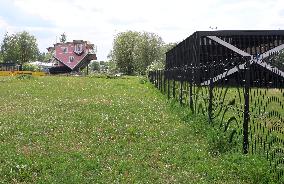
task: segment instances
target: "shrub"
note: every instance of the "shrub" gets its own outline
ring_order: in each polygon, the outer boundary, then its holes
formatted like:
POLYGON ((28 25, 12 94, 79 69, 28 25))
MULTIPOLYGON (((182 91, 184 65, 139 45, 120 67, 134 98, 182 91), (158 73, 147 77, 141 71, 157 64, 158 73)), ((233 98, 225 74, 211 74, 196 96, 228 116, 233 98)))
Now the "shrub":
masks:
POLYGON ((40 68, 37 66, 29 64, 24 64, 22 68, 23 71, 40 71, 40 68))
POLYGON ((23 75, 18 75, 17 74, 16 79, 21 80, 28 80, 33 79, 35 78, 31 75, 25 74, 21 74, 23 75))
POLYGON ((139 82, 140 84, 144 84, 148 82, 148 79, 145 77, 139 77, 139 82))

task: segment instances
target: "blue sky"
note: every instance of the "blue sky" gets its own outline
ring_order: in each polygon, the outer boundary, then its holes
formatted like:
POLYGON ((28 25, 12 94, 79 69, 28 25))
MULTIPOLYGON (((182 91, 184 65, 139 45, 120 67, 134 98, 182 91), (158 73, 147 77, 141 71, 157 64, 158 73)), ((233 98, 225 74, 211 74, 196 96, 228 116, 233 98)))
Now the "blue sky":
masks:
POLYGON ((284 0, 174 0, 143 0, 138 1, 132 0, 40 0, 0 0, 0 37, 1 41, 5 32, 12 33, 25 30, 28 31, 37 38, 39 47, 41 51, 55 43, 60 34, 66 32, 68 40, 79 39, 88 40, 97 45, 98 51, 97 55, 99 60, 105 60, 112 47, 113 36, 120 32, 130 30, 154 32, 162 37, 165 42, 178 42, 184 39, 195 31, 200 30, 210 30, 210 26, 215 27, 219 30, 232 29, 284 29, 284 0))

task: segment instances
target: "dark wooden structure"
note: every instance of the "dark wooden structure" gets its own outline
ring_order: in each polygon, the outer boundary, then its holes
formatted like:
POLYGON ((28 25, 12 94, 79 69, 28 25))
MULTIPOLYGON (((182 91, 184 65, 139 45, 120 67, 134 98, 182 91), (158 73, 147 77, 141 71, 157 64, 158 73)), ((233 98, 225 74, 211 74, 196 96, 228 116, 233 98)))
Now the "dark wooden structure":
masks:
MULTIPOLYGON (((246 61, 249 61, 249 64, 259 68, 268 73, 267 78, 261 83, 271 83, 270 79, 275 78, 275 76, 280 76, 279 79, 284 78, 284 72, 277 67, 274 66, 271 58, 284 48, 284 31, 280 30, 265 30, 249 31, 228 30, 224 31, 198 31, 193 34, 181 42, 166 54, 166 66, 165 70, 180 73, 188 73, 185 75, 180 75, 178 76, 168 75, 176 78, 176 80, 191 80, 196 84, 205 85, 209 85, 209 79, 212 78, 213 82, 218 82, 225 78, 231 83, 236 84, 233 80, 229 80, 234 74, 244 70, 246 61)), ((257 76, 253 76, 252 80, 258 80, 257 76)))

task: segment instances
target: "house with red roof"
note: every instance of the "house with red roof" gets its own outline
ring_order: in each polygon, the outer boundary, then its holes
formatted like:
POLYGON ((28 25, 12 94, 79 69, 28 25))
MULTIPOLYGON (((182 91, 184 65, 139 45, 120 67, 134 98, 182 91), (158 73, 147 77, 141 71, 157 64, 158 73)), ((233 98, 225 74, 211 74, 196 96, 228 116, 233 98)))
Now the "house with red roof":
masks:
POLYGON ((95 50, 96 50, 95 46, 89 42, 88 41, 78 40, 73 40, 73 42, 59 43, 54 44, 54 47, 50 47, 46 49, 53 54, 53 62, 55 62, 55 67, 50 68, 49 71, 51 74, 62 73, 77 72, 85 68, 89 64, 91 60, 95 60, 97 59, 95 50))

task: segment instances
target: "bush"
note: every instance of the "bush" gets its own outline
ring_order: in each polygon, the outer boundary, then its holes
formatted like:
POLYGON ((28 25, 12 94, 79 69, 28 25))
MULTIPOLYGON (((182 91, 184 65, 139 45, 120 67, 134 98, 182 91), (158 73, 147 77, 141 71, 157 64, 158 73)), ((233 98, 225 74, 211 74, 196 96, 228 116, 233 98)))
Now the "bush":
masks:
POLYGON ((29 64, 25 64, 22 66, 22 70, 25 71, 40 71, 40 68, 37 66, 29 64))
POLYGON ((17 74, 16 79, 21 80, 30 80, 35 78, 31 75, 25 74, 21 74, 23 75, 18 75, 17 74))
POLYGON ((220 153, 224 153, 229 152, 236 149, 237 145, 237 141, 235 140, 234 139, 231 143, 229 140, 229 137, 227 133, 222 131, 221 129, 208 125, 209 126, 208 134, 209 152, 214 155, 219 155, 220 153))
POLYGON ((139 83, 142 84, 146 84, 148 81, 149 80, 145 77, 139 77, 139 83))

